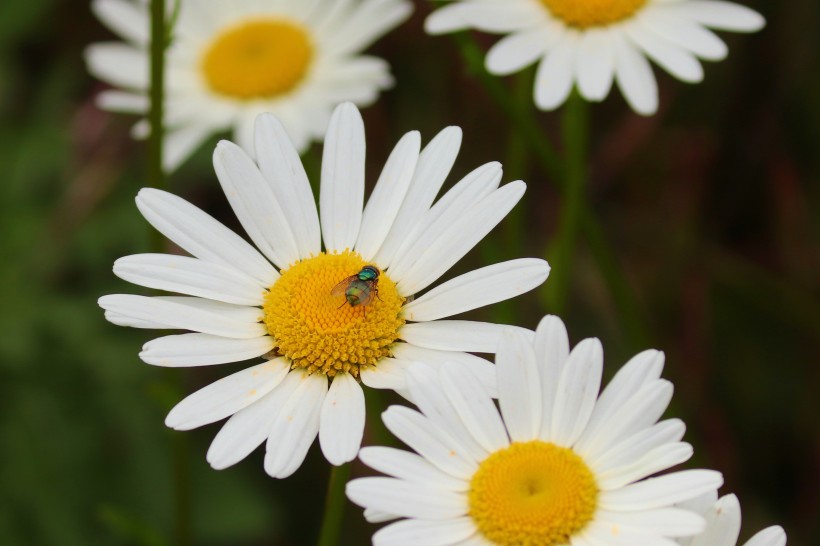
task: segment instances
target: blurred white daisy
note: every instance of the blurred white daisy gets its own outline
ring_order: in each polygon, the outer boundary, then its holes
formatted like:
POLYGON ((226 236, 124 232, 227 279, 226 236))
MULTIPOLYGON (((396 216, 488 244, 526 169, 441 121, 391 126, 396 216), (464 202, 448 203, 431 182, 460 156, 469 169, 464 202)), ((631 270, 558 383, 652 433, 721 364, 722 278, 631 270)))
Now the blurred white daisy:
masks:
POLYGON ((126 326, 194 331, 148 341, 140 355, 148 364, 173 367, 230 363, 265 355, 271 360, 231 375, 187 397, 170 412, 165 424, 176 429, 191 429, 232 416, 216 437, 206 457, 214 468, 224 468, 241 460, 267 438, 266 471, 273 477, 286 477, 298 468, 317 434, 326 459, 337 466, 356 457, 365 425, 364 397, 359 382, 371 387, 406 391, 404 370, 418 360, 434 363, 455 359, 464 363, 490 389, 495 385, 495 368, 489 361, 460 351, 494 353, 504 326, 487 323, 440 319, 516 296, 542 284, 550 270, 545 260, 521 259, 496 264, 455 277, 413 300, 453 266, 505 217, 526 191, 522 181, 499 186, 503 171, 498 163, 485 164, 466 176, 432 205, 461 147, 461 130, 455 127, 444 129, 420 152, 419 132, 406 133, 393 150, 364 209, 365 133, 357 108, 346 102, 333 113, 325 142, 318 213, 304 168, 281 123, 271 115, 260 115, 255 129, 258 164, 236 144, 221 141, 214 154, 215 171, 237 218, 258 250, 208 215, 177 196, 157 190, 143 189, 136 198, 140 211, 153 226, 193 257, 158 254, 133 255, 116 261, 113 272, 129 282, 186 296, 109 295, 99 299, 109 321, 126 326), (350 299, 333 289, 370 265, 380 274, 374 284, 358 282, 350 299), (354 296, 365 296, 369 285, 372 298, 357 306, 354 296))
MULTIPOLYGON (((680 505, 680 507, 696 511, 705 517, 707 524, 706 530, 701 534, 695 537, 679 540, 680 546, 736 546, 741 526, 741 512, 739 502, 736 496, 732 494, 717 498, 717 493, 713 491, 680 505)), ((779 526, 771 526, 759 532, 746 542, 743 546, 786 546, 787 540, 783 528, 779 526)))
POLYGON ((566 330, 559 318, 550 316, 542 321, 535 333, 505 332, 496 357, 499 412, 490 396, 460 362, 425 370, 420 365, 407 371, 410 396, 422 412, 394 405, 382 414, 386 427, 418 454, 387 447, 364 447, 359 454, 362 462, 389 476, 354 479, 346 486, 349 499, 365 508, 365 516, 372 522, 405 518, 374 533, 373 544, 547 546, 672 545, 670 538, 693 535, 705 529, 704 517, 672 505, 719 488, 723 476, 711 470, 685 470, 647 478, 690 459, 692 447, 681 441, 685 427, 679 419, 658 421, 672 399, 672 384, 660 378, 664 355, 654 350, 639 354, 622 367, 599 397, 603 356, 601 342, 592 338, 581 342, 570 352, 566 330))
POLYGON ((507 35, 492 47, 485 60, 488 71, 499 76, 514 73, 538 61, 534 93, 536 106, 545 110, 555 109, 564 102, 575 85, 584 98, 595 102, 605 100, 615 81, 632 108, 640 114, 649 115, 657 112, 658 102, 657 84, 648 60, 652 60, 679 80, 692 83, 702 81, 704 74, 699 59, 714 61, 723 60, 729 52, 726 44, 709 29, 754 33, 766 24, 761 14, 743 6, 719 0, 459 0, 437 10, 426 21, 427 32, 437 34, 472 28, 487 32, 507 35))
MULTIPOLYGON (((413 7, 407 0, 182 0, 167 53, 165 101, 167 135, 164 155, 165 169, 174 170, 211 134, 231 130, 240 146, 253 153, 253 123, 257 114, 271 112, 283 122, 298 151, 304 152, 311 140, 321 140, 334 106, 347 100, 362 106, 370 105, 393 82, 388 64, 381 58, 360 54, 373 42, 407 18, 413 7)), ((93 12, 124 41, 92 44, 85 53, 90 73, 118 89, 101 93, 97 102, 103 109, 145 115, 149 109, 150 20, 147 1, 141 0, 94 0, 93 12)), ((149 131, 145 119, 135 126, 135 135, 144 137, 149 131)))

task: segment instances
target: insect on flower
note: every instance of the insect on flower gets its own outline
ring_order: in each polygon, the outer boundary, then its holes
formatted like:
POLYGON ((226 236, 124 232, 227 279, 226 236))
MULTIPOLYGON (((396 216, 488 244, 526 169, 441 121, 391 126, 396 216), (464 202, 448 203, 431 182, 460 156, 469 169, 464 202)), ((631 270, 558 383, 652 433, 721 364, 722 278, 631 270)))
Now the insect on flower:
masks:
POLYGON ((378 280, 380 272, 375 266, 366 265, 356 274, 346 278, 336 285, 331 292, 332 296, 344 295, 351 307, 364 306, 368 305, 374 297, 378 297, 378 280))

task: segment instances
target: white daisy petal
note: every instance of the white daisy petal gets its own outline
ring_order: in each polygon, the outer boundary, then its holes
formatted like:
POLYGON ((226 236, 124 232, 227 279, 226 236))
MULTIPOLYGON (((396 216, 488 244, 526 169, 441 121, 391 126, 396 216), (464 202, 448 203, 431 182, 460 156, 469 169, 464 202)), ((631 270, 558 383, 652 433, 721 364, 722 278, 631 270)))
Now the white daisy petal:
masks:
MULTIPOLYGON (((534 347, 541 391, 542 409, 542 416, 549 416, 553 412, 557 384, 570 351, 567 331, 561 319, 552 315, 548 315, 541 320, 535 332, 534 347)), ((543 439, 551 437, 551 418, 542 418, 540 435, 543 439)))
POLYGON ((439 237, 416 261, 398 281, 397 286, 401 294, 415 294, 433 283, 479 242, 504 218, 523 196, 526 186, 522 181, 516 181, 508 184, 497 190, 472 207, 462 216, 441 232, 439 237))
POLYGON ((392 478, 361 478, 349 482, 346 487, 347 497, 353 502, 364 507, 372 507, 382 511, 396 514, 400 516, 440 520, 463 516, 467 511, 467 500, 463 494, 392 478))
POLYGON ((787 540, 786 534, 782 527, 778 526, 772 526, 761 531, 754 535, 751 539, 746 542, 744 546, 786 546, 787 540))
POLYGON ((470 321, 446 320, 433 321, 435 322, 406 324, 400 328, 399 333, 401 339, 409 343, 420 347, 448 351, 457 351, 487 353, 495 353, 498 349, 502 334, 506 329, 515 327, 490 323, 470 321))
POLYGON ((566 446, 572 445, 581 435, 591 416, 600 386, 603 362, 603 349, 598 339, 587 339, 578 344, 569 355, 560 377, 556 392, 551 424, 552 441, 559 445, 566 446))
POLYGON ((359 454, 360 460, 373 469, 389 476, 433 487, 442 487, 449 491, 464 492, 469 488, 467 483, 443 472, 418 455, 405 451, 388 447, 371 446, 362 448, 359 454))
POLYGON ((673 388, 670 382, 663 380, 657 380, 645 386, 635 395, 618 408, 614 410, 601 422, 598 434, 590 439, 582 445, 577 445, 576 449, 593 458, 614 446, 618 440, 629 436, 653 425, 660 417, 668 406, 672 398, 673 388))
POLYGON ((583 97, 591 101, 601 101, 608 95, 612 85, 615 69, 615 62, 611 36, 607 28, 592 29, 584 33, 579 37, 577 55, 575 60, 578 88, 583 97))
POLYGON ((458 362, 465 365, 465 369, 479 380, 484 388, 493 398, 497 398, 497 385, 495 364, 485 359, 462 351, 449 351, 430 349, 407 343, 399 343, 392 346, 391 350, 396 358, 404 360, 421 362, 433 366, 453 362, 458 362))
POLYGON ((616 67, 616 81, 623 95, 634 111, 642 115, 650 115, 656 113, 658 106, 658 94, 657 83, 647 60, 631 43, 622 36, 615 34, 612 41, 614 46, 616 67))
POLYGON ((472 536, 476 531, 475 525, 470 517, 461 517, 442 521, 434 521, 417 519, 400 521, 387 526, 381 529, 373 535, 373 546, 416 546, 420 544, 427 546, 448 546, 472 536))
POLYGON ((695 535, 703 531, 706 523, 702 517, 689 511, 676 508, 664 508, 637 512, 610 512, 602 510, 595 515, 604 525, 614 525, 620 528, 629 528, 649 533, 674 537, 695 535))
POLYGON ((126 0, 94 0, 91 5, 92 13, 115 32, 137 45, 147 45, 150 41, 149 31, 150 27, 148 16, 143 4, 136 3, 126 0))
POLYGON ((715 504, 711 510, 706 513, 706 530, 701 534, 693 539, 692 546, 731 545, 736 544, 740 532, 741 522, 741 517, 739 501, 735 495, 727 495, 720 498, 715 504))
POLYGON ((605 425, 614 410, 622 406, 643 387, 659 378, 664 364, 664 353, 654 350, 647 350, 635 356, 618 371, 598 398, 592 415, 584 433, 576 444, 576 449, 584 451, 589 442, 595 439, 600 431, 605 429, 605 425))
POLYGON ((166 417, 165 424, 169 427, 178 430, 190 430, 223 419, 252 404, 273 390, 283 380, 289 369, 288 363, 282 359, 276 359, 242 370, 213 383, 189 396, 175 406, 166 417))
POLYGON ((425 31, 430 34, 441 34, 456 31, 463 30, 470 27, 472 23, 464 16, 472 6, 460 3, 453 3, 444 6, 433 12, 425 21, 425 31))
POLYGON ((450 316, 509 299, 529 291, 543 283, 549 274, 549 265, 543 260, 530 258, 508 261, 481 268, 462 275, 444 283, 431 290, 421 297, 405 305, 404 310, 406 319, 412 321, 431 321, 450 316))
POLYGON ((460 16, 469 22, 471 27, 488 32, 495 32, 502 33, 532 27, 546 20, 546 16, 542 8, 533 2, 474 2, 460 16))
POLYGON ((212 442, 206 456, 208 463, 215 469, 219 470, 229 467, 244 459, 268 438, 279 413, 299 383, 297 375, 288 375, 277 387, 254 403, 240 410, 230 417, 222 427, 212 442))
MULTIPOLYGON (((425 214, 420 222, 416 219, 417 226, 407 234, 396 252, 396 258, 389 267, 390 277, 400 283, 407 275, 407 271, 414 266, 419 255, 423 255, 427 250, 439 237, 444 230, 451 228, 455 221, 497 188, 502 176, 501 164, 492 162, 475 169, 459 181, 425 214)), ((411 292, 401 292, 406 295, 411 295, 411 292)))
POLYGON ((719 488, 723 482, 722 476, 719 472, 708 470, 685 470, 635 483, 618 490, 602 492, 599 499, 599 505, 604 509, 618 512, 654 509, 695 497, 709 490, 719 488))
POLYGON ((137 206, 148 222, 169 239, 186 251, 201 259, 229 266, 245 273, 266 286, 272 285, 279 276, 275 269, 252 247, 240 237, 201 210, 175 195, 159 190, 146 188, 140 191, 136 200, 137 206))
POLYGON ((134 93, 114 90, 107 90, 100 93, 97 97, 96 102, 99 108, 105 110, 128 113, 144 113, 148 111, 150 103, 146 96, 134 93))
POLYGON ((677 17, 665 10, 648 8, 638 19, 643 24, 664 39, 682 48, 687 50, 704 59, 716 61, 725 59, 728 54, 728 48, 722 40, 706 28, 698 24, 690 22, 681 17, 677 17))
POLYGON ((370 523, 382 523, 395 520, 399 518, 400 516, 393 514, 370 508, 365 508, 363 514, 366 521, 370 523))
POLYGON ((680 441, 685 432, 685 424, 678 419, 668 419, 628 436, 624 437, 610 448, 601 453, 591 454, 582 451, 589 461, 589 465, 598 472, 604 472, 632 462, 641 457, 646 453, 659 446, 667 443, 680 441))
POLYGON ((439 387, 440 381, 436 370, 425 364, 418 363, 407 371, 407 376, 409 398, 422 412, 424 416, 439 427, 448 437, 448 441, 452 448, 450 455, 458 455, 467 463, 472 472, 477 463, 485 458, 488 453, 473 436, 468 427, 459 415, 453 403, 446 392, 439 387))
POLYGON ((486 68, 490 73, 502 76, 514 73, 532 64, 545 54, 560 37, 561 28, 556 22, 552 28, 546 28, 537 27, 513 34, 499 40, 488 52, 486 59, 486 68))
POLYGON ((353 248, 359 233, 362 220, 362 213, 364 189, 365 151, 365 138, 363 122, 358 110, 349 102, 336 107, 326 134, 322 166, 320 200, 320 214, 323 240, 328 251, 340 251, 353 248))
POLYGON ((322 451, 329 463, 338 466, 354 459, 360 448, 365 424, 365 406, 364 393, 356 380, 352 375, 345 373, 335 375, 322 405, 320 418, 319 439, 322 451))
POLYGON ((299 250, 291 228, 276 197, 254 162, 239 146, 227 141, 221 141, 215 150, 213 160, 216 174, 235 213, 246 232, 263 254, 281 269, 288 267, 299 259, 299 250))
POLYGON ((86 61, 90 73, 96 77, 110 84, 132 90, 146 90, 148 86, 149 74, 148 59, 137 49, 131 46, 119 43, 101 43, 90 45, 85 52, 86 61))
POLYGON ((163 323, 154 318, 148 319, 144 319, 122 314, 108 310, 106 310, 104 314, 107 321, 119 326, 130 327, 144 329, 168 329, 173 327, 163 323))
POLYGON ((676 5, 670 5, 666 9, 690 20, 715 29, 739 32, 755 32, 761 30, 765 25, 765 19, 757 12, 743 5, 719 0, 690 0, 676 5))
POLYGON ((275 342, 271 336, 265 336, 249 339, 235 339, 199 333, 188 333, 166 336, 149 341, 143 347, 139 356, 145 363, 157 366, 168 367, 186 367, 214 365, 242 361, 261 356, 274 348, 275 342))
POLYGON ((288 375, 297 377, 300 383, 275 418, 266 445, 266 452, 264 463, 266 473, 275 478, 286 478, 296 471, 303 461, 309 448, 319 432, 322 403, 328 391, 327 378, 322 375, 310 375, 301 370, 294 370, 288 375))
POLYGON ((225 337, 244 339, 256 338, 267 334, 264 325, 255 321, 260 318, 261 310, 254 308, 242 308, 242 318, 232 317, 225 314, 201 309, 175 301, 161 298, 132 295, 108 295, 100 298, 98 303, 105 310, 139 320, 154 321, 154 317, 161 316, 162 322, 169 327, 188 330, 225 337))
MULTIPOLYGON (((642 529, 636 529, 624 528, 618 525, 609 525, 600 521, 593 521, 582 530, 579 536, 583 536, 588 542, 583 544, 614 546, 632 546, 638 544, 642 546, 678 546, 675 541, 661 536, 649 534, 642 529)), ((575 537, 573 537, 573 544, 576 543, 575 537)))
POLYGON ((363 384, 371 388, 396 390, 406 388, 406 381, 405 372, 412 363, 396 358, 384 358, 379 361, 378 366, 364 368, 360 370, 360 378, 363 384))
POLYGON ((430 207, 454 163, 462 142, 462 130, 457 127, 447 127, 438 134, 420 153, 413 178, 387 237, 373 260, 384 268, 390 267, 395 253, 405 240, 412 236, 419 223, 419 219, 430 207))
POLYGON ((673 44, 663 39, 642 24, 625 25, 625 30, 631 40, 649 57, 668 72, 684 82, 695 83, 702 81, 704 74, 702 66, 698 60, 692 53, 673 44))
POLYGON ((540 431, 542 415, 541 410, 542 404, 536 359, 531 337, 520 332, 511 330, 502 334, 502 344, 499 348, 496 360, 498 375, 499 405, 512 441, 522 442, 537 438, 540 431))
POLYGON ((456 442, 449 439, 447 433, 438 425, 418 412, 399 406, 392 406, 381 415, 385 426, 397 437, 441 470, 457 478, 468 479, 472 474, 474 467, 465 456, 462 449, 456 442))
POLYGON ((646 453, 643 457, 625 466, 598 474, 597 482, 602 490, 611 490, 620 488, 656 473, 673 467, 690 459, 693 453, 692 445, 682 442, 662 445, 646 453))
POLYGON ((114 262, 114 273, 119 277, 134 284, 165 291, 174 292, 241 305, 257 306, 263 303, 265 288, 253 279, 234 269, 224 265, 188 257, 162 254, 141 254, 121 258, 114 262))
POLYGON ((256 156, 261 171, 282 207, 283 212, 295 238, 300 257, 303 259, 320 254, 321 249, 321 237, 318 213, 311 188, 301 160, 282 123, 275 117, 269 114, 262 114, 256 120, 255 138, 256 156))
POLYGON ((412 179, 419 157, 421 140, 418 131, 412 131, 404 136, 396 146, 388 159, 363 212, 361 228, 355 249, 366 262, 372 260, 384 242, 400 209, 412 179))
POLYGON ((559 43, 552 48, 538 66, 535 78, 535 105, 542 110, 553 110, 562 104, 569 95, 573 85, 574 66, 577 47, 578 37, 576 32, 569 30, 564 32, 559 43))
POLYGON ((490 396, 483 388, 477 378, 470 373, 463 364, 453 362, 442 366, 439 372, 439 380, 449 400, 465 427, 473 438, 489 453, 508 446, 509 442, 505 428, 500 416, 490 396))

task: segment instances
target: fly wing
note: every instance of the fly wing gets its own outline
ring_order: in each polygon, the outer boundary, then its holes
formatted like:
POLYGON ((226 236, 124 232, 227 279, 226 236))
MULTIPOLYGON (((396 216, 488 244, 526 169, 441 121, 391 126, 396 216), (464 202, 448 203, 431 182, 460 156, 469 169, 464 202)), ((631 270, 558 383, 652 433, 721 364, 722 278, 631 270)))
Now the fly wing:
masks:
POLYGON ((352 281, 358 279, 357 275, 353 275, 346 278, 337 284, 331 291, 331 296, 336 296, 345 295, 346 290, 352 281))
POLYGON ((370 304, 374 298, 376 294, 377 290, 374 286, 367 293, 357 304, 358 305, 366 306, 370 304))

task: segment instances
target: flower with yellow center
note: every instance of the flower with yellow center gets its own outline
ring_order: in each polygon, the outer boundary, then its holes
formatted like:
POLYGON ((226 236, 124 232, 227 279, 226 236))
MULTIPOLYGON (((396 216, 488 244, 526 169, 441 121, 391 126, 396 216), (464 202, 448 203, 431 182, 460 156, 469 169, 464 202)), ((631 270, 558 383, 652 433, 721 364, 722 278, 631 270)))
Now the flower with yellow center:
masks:
POLYGON ((717 61, 727 57, 728 47, 710 29, 740 32, 756 32, 766 24, 761 14, 740 5, 722 0, 456 0, 434 12, 426 21, 426 30, 433 35, 471 28, 506 35, 489 50, 486 60, 487 70, 496 75, 509 75, 537 62, 534 95, 536 105, 545 111, 560 107, 575 86, 584 99, 594 102, 604 101, 615 82, 634 111, 644 115, 654 114, 659 106, 657 84, 648 59, 682 81, 692 83, 700 82, 704 75, 700 60, 717 61))
POLYGON ((99 299, 109 321, 131 327, 190 330, 148 341, 140 356, 148 364, 171 367, 216 365, 265 356, 267 361, 228 376, 190 395, 170 412, 165 424, 184 431, 230 417, 212 443, 207 459, 214 468, 224 468, 241 460, 267 439, 265 469, 273 477, 286 477, 298 469, 317 433, 326 459, 336 465, 352 460, 360 447, 366 418, 361 383, 372 388, 393 389, 408 396, 405 372, 422 362, 433 364, 457 360, 486 388, 495 389, 494 365, 467 352, 494 353, 504 326, 487 323, 441 319, 516 296, 543 283, 550 269, 542 259, 520 259, 491 265, 454 278, 434 288, 428 288, 500 222, 523 195, 525 183, 518 181, 499 187, 503 171, 496 162, 473 170, 435 201, 460 148, 461 132, 456 126, 442 130, 422 151, 419 132, 406 133, 391 153, 365 206, 365 134, 359 111, 348 102, 338 107, 332 116, 325 142, 318 211, 304 168, 282 124, 272 115, 259 116, 256 127, 256 161, 234 143, 222 141, 214 153, 214 167, 230 205, 256 248, 205 213, 177 196, 154 189, 141 190, 136 200, 141 213, 156 228, 191 256, 144 254, 120 258, 113 272, 129 282, 182 296, 109 295, 99 299))
POLYGON ((567 333, 561 320, 550 315, 542 320, 535 332, 510 330, 504 334, 496 356, 498 408, 491 395, 462 362, 453 362, 434 369, 421 366, 408 370, 408 392, 421 411, 393 405, 382 416, 388 429, 418 454, 387 447, 364 447, 359 454, 363 462, 388 477, 359 478, 347 484, 347 496, 365 509, 365 517, 373 523, 400 519, 374 533, 373 545, 434 544, 441 546, 590 546, 670 544, 674 538, 693 536, 705 529, 706 520, 692 509, 674 506, 714 491, 722 484, 721 474, 708 470, 686 470, 650 477, 688 460, 693 451, 690 445, 681 441, 685 426, 677 419, 658 421, 671 400, 672 384, 660 378, 664 354, 645 350, 622 367, 599 396, 604 353, 598 340, 586 339, 570 351, 567 333))
MULTIPOLYGON (((168 15, 174 22, 166 58, 165 110, 167 134, 164 153, 165 169, 174 170, 211 134, 232 130, 239 145, 253 154, 253 126, 256 115, 269 111, 283 121, 297 149, 303 152, 313 140, 321 140, 333 108, 342 101, 352 101, 363 107, 375 102, 381 91, 393 85, 389 65, 380 58, 365 55, 361 52, 408 17, 413 7, 408 0, 296 1, 258 0, 180 0, 178 16, 168 15)), ((108 110, 145 115, 148 110, 150 23, 147 2, 140 0, 93 0, 93 12, 124 41, 93 44, 87 49, 87 63, 91 74, 116 88, 99 95, 98 104, 108 110)), ((135 136, 144 136, 150 131, 144 119, 135 126, 135 136)))
MULTIPOLYGON (((679 539, 678 543, 682 546, 736 546, 741 528, 741 511, 739 502, 736 496, 732 494, 726 495, 718 499, 717 493, 713 491, 685 503, 681 503, 681 507, 692 510, 704 516, 706 520, 706 530, 701 534, 695 537, 679 539)), ((784 529, 778 525, 774 525, 760 531, 743 544, 746 546, 786 546, 787 538, 784 529)))

